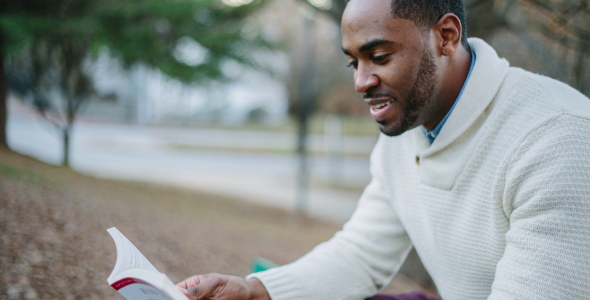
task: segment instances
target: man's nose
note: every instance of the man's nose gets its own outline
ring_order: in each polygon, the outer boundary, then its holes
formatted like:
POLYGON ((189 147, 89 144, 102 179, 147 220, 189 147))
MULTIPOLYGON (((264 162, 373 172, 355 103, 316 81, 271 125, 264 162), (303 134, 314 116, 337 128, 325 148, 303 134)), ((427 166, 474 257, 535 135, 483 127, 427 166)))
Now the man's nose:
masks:
POLYGON ((379 85, 379 78, 368 69, 359 67, 357 73, 355 77, 355 88, 358 93, 364 93, 371 88, 379 85))

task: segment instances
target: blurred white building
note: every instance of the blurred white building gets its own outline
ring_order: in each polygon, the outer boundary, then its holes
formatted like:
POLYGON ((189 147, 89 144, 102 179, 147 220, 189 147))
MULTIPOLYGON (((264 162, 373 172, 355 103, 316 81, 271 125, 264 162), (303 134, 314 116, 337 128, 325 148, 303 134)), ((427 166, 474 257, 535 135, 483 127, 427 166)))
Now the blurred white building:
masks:
MULTIPOLYGON (((288 120, 288 90, 283 82, 262 71, 255 70, 230 62, 224 64, 222 70, 227 77, 233 80, 229 83, 213 83, 198 85, 189 85, 169 77, 157 70, 144 65, 137 65, 126 71, 117 60, 113 59, 106 52, 98 56, 97 60, 87 65, 94 78, 96 96, 88 102, 81 114, 85 116, 145 124, 195 124, 212 123, 237 124, 245 122, 261 122, 267 124, 279 124, 288 120)), ((288 65, 286 56, 273 54, 273 61, 279 59, 283 69, 288 65)), ((196 48, 192 50, 196 52, 203 50, 196 48)))
MULTIPOLYGON (((234 61, 227 61, 222 67, 223 74, 234 81, 224 84, 218 83, 198 85, 188 85, 170 78, 158 71, 146 66, 138 65, 126 70, 115 60, 109 57, 108 53, 104 53, 94 62, 88 65, 95 80, 95 87, 100 99, 90 101, 82 114, 145 124, 176 124, 223 123, 238 124, 248 121, 261 122, 267 124, 280 124, 288 120, 289 94, 296 99, 301 65, 300 45, 309 33, 304 32, 303 19, 313 16, 316 22, 315 43, 317 44, 318 80, 322 79, 324 86, 335 89, 339 88, 335 78, 346 74, 345 61, 340 51, 339 27, 334 21, 316 12, 307 4, 298 0, 274 0, 250 17, 250 21, 242 26, 242 34, 246 36, 254 35, 258 32, 268 41, 280 43, 289 48, 282 51, 261 51, 253 53, 255 60, 264 67, 271 70, 274 75, 246 67, 234 61)), ((198 65, 208 58, 208 50, 190 38, 179 39, 175 53, 176 60, 191 65, 198 65)), ((308 0, 310 4, 322 9, 328 9, 331 4, 331 0, 308 0)), ((229 5, 245 5, 251 0, 229 0, 223 2, 229 5)))

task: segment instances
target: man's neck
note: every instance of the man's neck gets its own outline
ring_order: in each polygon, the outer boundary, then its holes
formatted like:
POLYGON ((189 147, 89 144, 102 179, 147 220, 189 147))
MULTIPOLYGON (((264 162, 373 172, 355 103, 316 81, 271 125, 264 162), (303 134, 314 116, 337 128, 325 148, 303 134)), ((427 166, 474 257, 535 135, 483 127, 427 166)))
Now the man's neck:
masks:
POLYGON ((442 91, 440 97, 441 107, 436 113, 437 117, 432 120, 423 124, 424 127, 429 130, 433 130, 441 121, 452 107, 458 96, 464 84, 470 69, 472 57, 470 52, 468 52, 463 46, 459 46, 449 59, 449 63, 442 78, 441 87, 442 91))

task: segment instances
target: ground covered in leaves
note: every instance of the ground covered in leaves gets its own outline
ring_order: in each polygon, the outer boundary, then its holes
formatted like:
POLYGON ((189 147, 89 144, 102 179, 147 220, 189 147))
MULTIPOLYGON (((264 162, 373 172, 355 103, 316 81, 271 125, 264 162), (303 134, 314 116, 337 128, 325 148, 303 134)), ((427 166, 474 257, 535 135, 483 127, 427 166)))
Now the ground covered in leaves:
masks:
MULTIPOLYGON (((68 169, 47 165, 9 151, 0 150, 0 299, 123 299, 105 282, 116 261, 115 245, 106 229, 115 226, 133 242, 154 265, 176 282, 194 274, 216 272, 243 276, 249 274, 251 261, 256 257, 264 257, 280 264, 291 262, 334 234, 339 227, 282 211, 213 195, 152 184, 103 180, 87 177, 68 169)), ((416 287, 402 278, 393 289, 411 289, 416 287)))

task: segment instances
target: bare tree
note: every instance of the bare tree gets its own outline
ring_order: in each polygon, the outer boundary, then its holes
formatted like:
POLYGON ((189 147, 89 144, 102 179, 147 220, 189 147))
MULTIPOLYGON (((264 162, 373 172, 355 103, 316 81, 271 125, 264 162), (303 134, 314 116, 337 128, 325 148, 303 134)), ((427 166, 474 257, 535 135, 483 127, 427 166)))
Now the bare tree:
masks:
MULTIPOLYGON (((566 73, 564 80, 586 95, 590 95, 585 77, 589 75, 586 66, 590 50, 590 3, 586 0, 525 0, 521 1, 509 0, 505 1, 491 0, 466 0, 468 35, 482 38, 489 42, 493 41, 494 37, 499 35, 505 37, 507 33, 517 36, 532 53, 526 58, 515 59, 508 57, 513 64, 520 65, 533 65, 537 71, 544 73, 553 77, 559 77, 559 73, 566 73), (545 60, 532 58, 536 53, 546 52, 555 63, 551 64, 545 60), (544 36, 544 40, 535 36, 544 36), (534 60, 529 63, 523 60, 534 60)), ((496 42, 494 46, 502 47, 503 40, 499 38, 500 42, 496 42)), ((511 53, 502 53, 509 57, 511 53)))
POLYGON ((314 110, 316 99, 316 91, 314 81, 316 75, 315 66, 315 30, 315 22, 313 14, 305 15, 303 30, 304 36, 301 47, 302 62, 302 66, 300 74, 299 103, 297 118, 298 130, 298 143, 297 152, 300 164, 299 169, 298 183, 297 210, 301 213, 307 213, 309 177, 309 171, 307 158, 308 154, 307 141, 309 120, 314 110))
POLYGON ((314 8, 319 10, 324 13, 330 17, 339 24, 340 24, 344 10, 348 1, 349 0, 332 0, 330 5, 329 8, 325 9, 319 8, 311 4, 309 1, 305 0, 299 0, 314 8))
POLYGON ((590 91, 584 78, 584 74, 586 62, 590 53, 590 4, 587 0, 569 1, 559 1, 559 2, 539 0, 527 0, 526 4, 533 9, 544 16, 535 20, 537 22, 532 22, 531 27, 541 33, 553 42, 567 49, 577 53, 572 70, 573 80, 572 85, 583 93, 588 95, 590 91))

